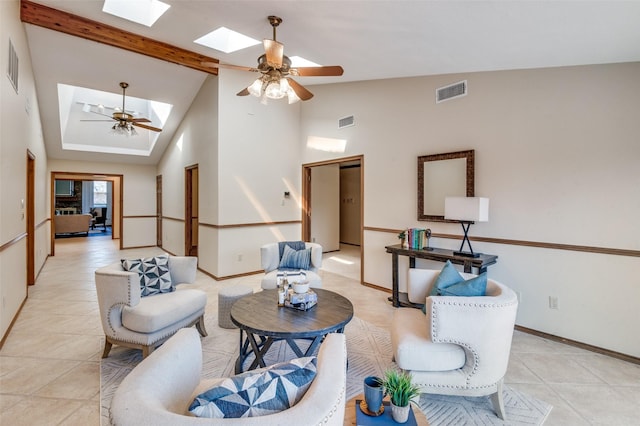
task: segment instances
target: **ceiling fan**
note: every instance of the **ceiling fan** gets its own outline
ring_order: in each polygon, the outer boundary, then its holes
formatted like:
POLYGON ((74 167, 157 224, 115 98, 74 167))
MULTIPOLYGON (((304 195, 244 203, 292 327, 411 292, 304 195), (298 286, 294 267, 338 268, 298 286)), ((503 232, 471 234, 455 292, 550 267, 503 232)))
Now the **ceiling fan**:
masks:
POLYGON ((291 60, 284 53, 284 45, 276 40, 276 29, 282 21, 281 17, 273 16, 268 16, 268 20, 273 28, 273 39, 263 39, 263 45, 266 52, 257 59, 258 64, 257 68, 210 62, 205 62, 201 64, 215 68, 224 68, 254 72, 258 72, 262 74, 254 83, 237 93, 238 96, 245 96, 250 94, 261 98, 279 99, 287 96, 290 104, 299 100, 305 101, 312 98, 313 94, 289 76, 297 76, 303 77, 312 76, 341 76, 343 72, 342 66, 295 67, 291 67, 291 60))
MULTIPOLYGON (((141 123, 149 123, 152 121, 144 117, 136 118, 125 110, 125 92, 129 85, 127 82, 120 82, 120 86, 122 89, 122 109, 116 109, 111 116, 95 111, 88 111, 93 113, 108 117, 117 122, 112 125, 112 130, 117 133, 123 133, 129 135, 133 135, 137 134, 135 130, 134 126, 161 133, 162 129, 141 123)), ((109 120, 80 120, 83 121, 111 121, 109 120)))

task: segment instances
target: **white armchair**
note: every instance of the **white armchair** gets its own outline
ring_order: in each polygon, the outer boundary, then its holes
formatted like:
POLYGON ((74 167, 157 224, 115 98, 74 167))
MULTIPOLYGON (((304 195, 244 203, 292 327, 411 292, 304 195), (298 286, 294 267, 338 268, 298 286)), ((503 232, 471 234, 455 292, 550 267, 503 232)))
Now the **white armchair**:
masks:
POLYGON ((135 367, 119 386, 115 393, 111 404, 110 415, 113 424, 121 426, 152 425, 156 426, 215 425, 269 426, 297 424, 340 426, 344 423, 347 354, 344 334, 334 333, 328 334, 320 347, 317 362, 317 373, 306 393, 294 406, 281 412, 257 417, 212 419, 193 417, 188 411, 188 407, 197 395, 217 385, 223 378, 201 380, 202 366, 202 351, 200 339, 192 328, 179 331, 161 347, 135 367))
POLYGON ((101 319, 105 337, 105 345, 102 357, 107 357, 113 344, 141 349, 145 357, 181 328, 195 325, 202 336, 207 335, 204 325, 204 312, 207 299, 206 293, 197 289, 189 289, 179 284, 192 284, 196 279, 197 257, 183 257, 169 256, 168 266, 172 282, 179 286, 175 291, 141 297, 139 273, 125 271, 119 262, 95 270, 95 280, 101 319))
MULTIPOLYGON (((261 250, 261 265, 265 272, 265 275, 262 280, 261 285, 262 289, 275 289, 277 286, 277 279, 278 269, 280 262, 279 242, 262 245, 261 250)), ((305 242, 305 248, 311 248, 311 257, 310 266, 306 273, 306 277, 312 288, 318 288, 322 286, 322 282, 321 278, 318 274, 318 270, 322 265, 322 256, 323 250, 321 244, 305 242)))
MULTIPOLYGON (((518 303, 516 293, 502 284, 491 279, 487 281, 486 296, 471 297, 449 296, 429 296, 432 286, 440 271, 410 268, 408 276, 408 299, 415 303, 426 303, 426 316, 420 309, 402 308, 396 310, 392 319, 391 337, 394 358, 400 368, 410 372, 423 393, 451 395, 478 396, 490 395, 496 413, 501 419, 505 419, 502 391, 503 379, 507 369, 518 303)), ((466 279, 474 276, 470 274, 460 274, 466 279)))

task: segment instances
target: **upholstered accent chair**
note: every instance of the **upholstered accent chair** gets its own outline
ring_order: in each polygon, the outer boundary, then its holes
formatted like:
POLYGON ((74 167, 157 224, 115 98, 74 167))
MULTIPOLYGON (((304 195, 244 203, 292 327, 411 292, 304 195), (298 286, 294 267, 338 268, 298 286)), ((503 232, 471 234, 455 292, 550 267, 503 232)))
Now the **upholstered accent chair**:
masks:
MULTIPOLYGON (((488 278, 485 296, 466 297, 458 296, 430 296, 431 290, 440 271, 410 268, 408 272, 408 297, 411 302, 425 304, 426 315, 422 310, 413 308, 399 308, 394 313, 391 330, 393 356, 399 367, 411 374, 423 393, 451 395, 476 396, 490 395, 495 412, 501 419, 505 419, 502 387, 508 364, 518 302, 515 292, 499 282, 488 278)), ((460 274, 466 279, 475 276, 470 274, 460 274)))
POLYGON ((95 281, 102 325, 105 335, 105 345, 102 357, 107 358, 113 344, 140 349, 145 357, 181 328, 195 325, 202 336, 207 336, 204 324, 204 313, 207 297, 205 292, 198 289, 188 288, 188 284, 192 284, 196 279, 197 257, 168 256, 168 267, 174 291, 142 296, 140 273, 125 271, 120 261, 95 270, 95 281))
MULTIPOLYGON (((262 280, 261 285, 262 289, 275 289, 277 286, 277 275, 288 269, 288 274, 292 274, 294 280, 298 278, 295 274, 299 273, 302 268, 282 268, 281 263, 282 258, 281 251, 281 246, 286 242, 280 243, 267 243, 261 247, 261 265, 265 272, 265 275, 262 280)), ((290 242, 293 247, 300 246, 311 250, 309 267, 303 269, 311 288, 318 288, 322 286, 322 280, 318 273, 319 268, 322 266, 322 256, 323 250, 321 245, 316 243, 302 242, 290 242)))
POLYGON ((195 418, 189 413, 188 408, 196 396, 220 383, 224 378, 202 379, 202 351, 200 339, 194 329, 184 329, 179 331, 162 346, 136 366, 117 388, 111 404, 110 415, 113 424, 123 426, 152 425, 156 426, 211 425, 273 426, 295 424, 341 426, 344 422, 347 354, 344 334, 334 333, 328 334, 319 349, 316 375, 306 392, 296 404, 289 408, 276 413, 254 417, 236 418, 195 418))

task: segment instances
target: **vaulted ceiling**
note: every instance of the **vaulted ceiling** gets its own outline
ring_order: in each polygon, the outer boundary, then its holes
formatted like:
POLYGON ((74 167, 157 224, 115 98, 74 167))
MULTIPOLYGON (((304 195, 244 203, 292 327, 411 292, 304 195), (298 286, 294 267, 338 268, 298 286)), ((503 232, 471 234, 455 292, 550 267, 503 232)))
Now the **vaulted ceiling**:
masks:
MULTIPOLYGON (((295 79, 308 87, 319 84, 451 73, 640 61, 640 2, 632 1, 330 1, 211 0, 207 1, 163 0, 172 7, 150 28, 102 12, 103 0, 37 0, 35 4, 49 7, 172 46, 225 63, 254 67, 264 48, 260 45, 227 54, 195 44, 194 40, 223 25, 259 40, 273 36, 266 16, 275 14, 283 18, 277 37, 284 45, 287 56, 298 55, 322 65, 340 65, 345 69, 342 77, 301 77, 295 79)), ((208 74, 203 71, 42 27, 33 23, 25 23, 38 94, 46 146, 49 157, 88 161, 106 161, 156 164, 208 74), (67 104, 61 104, 60 84, 110 92, 114 97, 104 102, 120 105, 122 100, 120 81, 128 81, 127 110, 139 98, 173 105, 163 125, 151 124, 164 129, 154 141, 143 128, 138 139, 110 134, 110 122, 84 122, 92 114, 81 111, 86 100, 67 93, 67 104), (135 149, 125 155, 99 152, 94 147, 109 143, 135 149), (63 150, 62 130, 74 135, 75 140, 82 140, 84 147, 63 150)), ((247 72, 247 86, 256 77, 247 72)), ((256 98, 247 97, 245 102, 259 102, 256 98)), ((138 106, 144 115, 150 112, 138 106)), ((71 25, 66 21, 59 26, 71 25)))

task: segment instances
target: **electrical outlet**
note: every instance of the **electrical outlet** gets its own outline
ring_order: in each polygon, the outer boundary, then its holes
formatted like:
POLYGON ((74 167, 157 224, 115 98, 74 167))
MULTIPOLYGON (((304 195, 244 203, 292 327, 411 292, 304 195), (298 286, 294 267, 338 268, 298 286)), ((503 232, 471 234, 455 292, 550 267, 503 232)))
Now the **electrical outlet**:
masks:
POLYGON ((313 244, 314 243, 316 242, 316 238, 314 236, 312 239, 313 244))
POLYGON ((520 291, 516 291, 516 292, 518 303, 521 303, 522 301, 522 295, 520 291))
POLYGON ((558 297, 556 296, 549 296, 549 308, 552 309, 558 309, 558 297))
POLYGON ((238 254, 237 259, 240 263, 243 259, 243 255, 242 254, 238 254))

